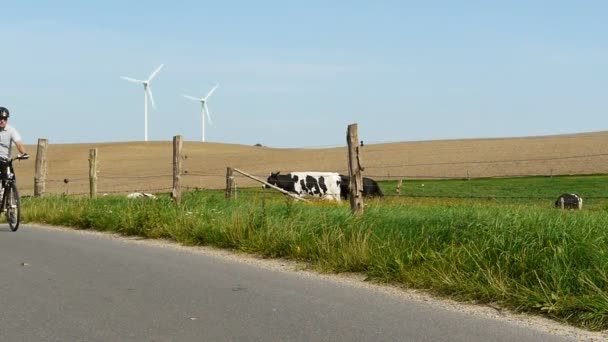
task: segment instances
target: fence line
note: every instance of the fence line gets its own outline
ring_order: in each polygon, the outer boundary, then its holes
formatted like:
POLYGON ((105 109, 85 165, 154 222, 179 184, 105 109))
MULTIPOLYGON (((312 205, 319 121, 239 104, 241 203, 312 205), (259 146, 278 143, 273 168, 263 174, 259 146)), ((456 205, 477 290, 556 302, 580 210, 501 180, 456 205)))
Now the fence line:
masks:
MULTIPOLYGON (((373 178, 379 180, 393 180, 397 181, 402 179, 407 181, 416 180, 467 180, 467 176, 441 176, 419 175, 403 175, 399 174, 395 175, 365 174, 364 177, 373 178)), ((167 182, 169 182, 169 174, 161 175, 137 176, 115 176, 109 177, 102 175, 97 176, 100 183, 108 180, 125 179, 145 179, 167 177, 167 182)), ((473 178, 476 179, 492 179, 513 178, 536 177, 550 177, 545 174, 511 174, 509 175, 493 175, 473 178)), ((65 178, 63 179, 47 179, 46 181, 50 183, 59 183, 70 184, 82 182, 88 182, 89 178, 65 178)), ((225 178, 225 174, 207 174, 187 173, 181 176, 186 180, 195 177, 204 177, 225 178)), ((565 174, 555 174, 551 177, 570 176, 584 176, 603 175, 599 173, 582 174, 578 173, 567 173, 565 174)), ((254 176, 263 179, 268 175, 261 175, 251 174, 254 176)), ((234 175, 243 179, 248 178, 241 175, 234 175)), ((198 186, 193 188, 204 188, 206 187, 198 186)), ((301 181, 299 180, 293 183, 300 182, 301 181)))
POLYGON ((577 159, 604 156, 608 156, 608 154, 590 154, 588 155, 580 155, 560 157, 529 159, 500 160, 488 161, 479 161, 445 162, 429 163, 407 164, 395 165, 373 166, 366 166, 366 169, 383 168, 409 167, 426 166, 449 165, 457 165, 480 164, 484 165, 489 164, 497 164, 512 163, 525 162, 548 161, 558 160, 577 159))
MULTIPOLYGON (((407 144, 412 144, 443 143, 471 141, 492 141, 509 140, 532 139, 549 139, 553 136, 526 136, 522 137, 505 137, 491 138, 453 139, 431 140, 424 140, 408 141, 407 144)), ((590 135, 598 132, 590 132, 588 133, 582 133, 566 135, 561 135, 558 139, 563 140, 570 139, 574 140, 587 139, 594 141, 598 140, 605 141, 608 135, 590 135)), ((366 139, 364 146, 368 146, 382 144, 403 144, 405 141, 367 141, 366 139)), ((388 149, 383 149, 383 151, 390 152, 397 151, 402 153, 405 149, 402 146, 394 148, 388 149)), ((370 154, 370 151, 365 152, 370 154)))
POLYGON ((99 175, 98 178, 115 179, 147 179, 151 178, 168 177, 172 177, 172 175, 170 174, 164 174, 160 175, 156 175, 138 176, 116 176, 110 175, 112 176, 104 175, 99 175))
MULTIPOLYGON (((577 171, 575 166, 592 163, 596 170, 602 169, 608 153, 593 153, 551 157, 513 159, 479 160, 444 162, 397 163, 386 165, 373 165, 375 150, 368 150, 369 142, 365 145, 354 143, 365 155, 365 171, 363 176, 380 180, 450 180, 537 177, 559 176, 585 176, 602 174, 597 172, 581 173, 586 168, 581 168, 577 171), (559 172, 554 174, 553 166, 545 162, 571 160, 584 158, 592 159, 579 162, 567 169, 558 166, 559 172), (466 167, 454 167, 444 173, 440 167, 447 165, 461 165, 466 167), (403 169, 420 167, 421 172, 411 173, 403 169), (538 166, 525 164, 508 166, 504 164, 533 163, 538 162, 538 166), (396 168, 404 168, 395 174, 390 171, 396 168), (521 174, 507 173, 520 169, 521 174), (476 173, 484 176, 473 176, 476 173), (372 161, 372 165, 368 165, 368 161, 372 161)), ((166 173, 142 175, 125 175, 114 172, 105 174, 101 172, 95 174, 100 187, 99 193, 120 193, 132 191, 150 191, 170 189, 176 189, 162 187, 165 183, 169 185, 174 174, 166 173), (158 186, 162 186, 157 189, 150 188, 143 190, 147 186, 158 186), (114 190, 104 191, 104 187, 114 190), (162 179, 157 181, 149 181, 152 179, 162 179)), ((225 174, 218 169, 218 173, 193 170, 188 170, 186 160, 191 159, 186 152, 177 159, 186 166, 180 169, 178 175, 184 184, 179 186, 185 189, 211 189, 205 183, 220 183, 210 178, 225 179, 225 174), (195 181, 200 182, 199 186, 192 186, 195 181)), ((82 177, 74 178, 49 178, 45 175, 44 181, 52 185, 48 191, 55 193, 62 192, 68 195, 70 187, 76 188, 77 192, 72 194, 87 194, 84 190, 80 190, 84 183, 89 181, 91 176, 87 179, 83 171, 82 177)), ((239 167, 246 169, 266 165, 266 162, 243 162, 239 167)), ((301 157, 290 158, 286 153, 287 158, 281 160, 279 164, 284 165, 303 161, 301 157)), ((167 160, 160 159, 157 164, 162 166, 158 170, 164 171, 164 165, 175 165, 176 161, 171 162, 167 160)), ((144 161, 149 162, 150 158, 128 158, 127 165, 144 161)), ((345 162, 344 168, 340 168, 337 172, 346 176, 348 173, 345 162)), ((402 148, 396 149, 382 149, 383 154, 390 150, 408 153, 402 148)), ((115 164, 123 162, 112 157, 113 171, 117 169, 115 164)), ((251 174, 254 178, 266 179, 268 172, 262 175, 251 174)), ((346 145, 331 145, 335 148, 344 148, 346 145)), ((64 161, 75 162, 75 159, 58 159, 64 161)), ((284 150, 300 150, 305 149, 301 147, 284 150)), ((222 185, 218 184, 213 186, 220 190, 222 185)), ((483 195, 478 198, 497 197, 483 195)), ((103 155, 101 155, 102 167, 103 171, 103 155)), ((243 175, 233 175, 242 179, 243 175)), ((593 136, 593 138, 604 139, 606 138, 593 136)), ((571 137, 580 139, 580 135, 571 137)), ((65 166, 59 170, 68 170, 65 166)), ((317 159, 322 160, 321 153, 317 159)), ((472 195, 466 198, 476 198, 472 195)), ((345 148, 345 161, 347 152, 345 148)), ((166 154, 162 152, 163 159, 166 154)), ((509 198, 519 198, 515 196, 509 198)))
POLYGON ((78 178, 74 179, 72 178, 68 179, 69 178, 64 178, 64 179, 59 180, 53 179, 48 179, 45 181, 50 182, 58 182, 65 183, 65 180, 67 179, 68 181, 69 182, 86 181, 88 181, 88 178, 78 178))
POLYGON ((183 175, 184 176, 189 176, 206 177, 225 177, 225 175, 209 174, 198 173, 192 172, 188 172, 183 175))

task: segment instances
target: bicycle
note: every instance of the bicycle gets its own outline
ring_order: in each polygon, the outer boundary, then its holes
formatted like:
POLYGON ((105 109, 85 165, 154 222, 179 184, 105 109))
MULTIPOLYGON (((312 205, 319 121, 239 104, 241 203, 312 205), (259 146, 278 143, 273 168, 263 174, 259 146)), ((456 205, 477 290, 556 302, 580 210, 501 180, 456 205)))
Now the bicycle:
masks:
POLYGON ((0 204, 0 212, 4 212, 11 231, 15 231, 19 228, 20 220, 20 198, 16 182, 16 178, 12 164, 13 160, 24 160, 29 158, 29 154, 21 154, 13 158, 1 160, 6 166, 6 170, 2 182, 2 190, 3 192, 0 204))

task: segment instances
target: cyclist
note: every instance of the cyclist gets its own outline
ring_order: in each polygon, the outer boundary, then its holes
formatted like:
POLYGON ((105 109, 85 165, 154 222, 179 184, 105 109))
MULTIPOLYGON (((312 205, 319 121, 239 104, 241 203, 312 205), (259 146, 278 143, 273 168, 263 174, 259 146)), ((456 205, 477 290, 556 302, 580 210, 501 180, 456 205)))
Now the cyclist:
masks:
POLYGON ((14 143, 18 150, 22 155, 27 156, 27 154, 18 131, 7 123, 10 115, 9 110, 4 107, 0 107, 0 171, 1 179, 4 180, 6 176, 6 168, 11 155, 12 144, 14 143))

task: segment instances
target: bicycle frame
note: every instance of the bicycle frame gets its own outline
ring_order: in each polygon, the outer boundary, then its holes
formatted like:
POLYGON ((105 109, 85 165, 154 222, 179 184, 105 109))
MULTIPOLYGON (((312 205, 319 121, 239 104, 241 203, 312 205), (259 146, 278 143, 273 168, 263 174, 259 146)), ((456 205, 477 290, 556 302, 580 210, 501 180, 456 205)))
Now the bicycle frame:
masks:
POLYGON ((21 155, 4 161, 6 164, 6 169, 3 174, 1 187, 3 192, 0 204, 1 211, 5 213, 7 221, 11 230, 15 232, 18 228, 20 223, 20 198, 16 182, 16 178, 13 167, 13 159, 26 159, 30 156, 25 155, 21 155))
MULTIPOLYGON (((11 187, 12 184, 16 182, 16 178, 14 173, 13 171, 12 160, 9 160, 6 169, 4 178, 6 179, 2 179, 2 186, 3 190, 7 190, 6 189, 11 187)), ((2 204, 4 204, 4 195, 2 199, 2 204)), ((6 193, 6 191, 3 192, 6 193)))

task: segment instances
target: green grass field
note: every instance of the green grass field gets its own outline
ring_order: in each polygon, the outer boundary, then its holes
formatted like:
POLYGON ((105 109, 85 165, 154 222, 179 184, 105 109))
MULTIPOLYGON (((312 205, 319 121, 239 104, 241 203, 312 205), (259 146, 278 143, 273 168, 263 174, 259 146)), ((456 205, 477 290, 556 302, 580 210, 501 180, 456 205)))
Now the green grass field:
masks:
MULTIPOLYGON (((593 176, 567 176, 545 177, 502 178, 490 179, 452 180, 404 180, 401 187, 401 195, 406 196, 482 198, 527 199, 556 199, 561 193, 577 193, 584 198, 595 199, 608 199, 608 176, 601 175, 593 176)), ((382 189, 388 194, 394 194, 398 182, 382 182, 382 189)))
MULTIPOLYGON (((296 203, 272 192, 257 188, 239 190, 237 200, 226 201, 223 191, 185 193, 181 206, 177 206, 165 195, 156 200, 132 200, 116 197, 104 197, 93 200, 66 197, 26 198, 23 202, 24 221, 71 226, 82 229, 105 230, 151 238, 168 238, 189 245, 210 245, 271 257, 280 257, 303 261, 319 272, 362 272, 372 281, 399 284, 467 302, 488 303, 519 312, 538 314, 592 330, 608 329, 608 210, 605 187, 607 176, 541 177, 511 179, 406 181, 402 184, 401 195, 368 200, 363 217, 353 217, 347 202, 296 203), (586 198, 583 210, 557 210, 552 207, 554 199, 563 192, 576 192, 586 198)), ((387 195, 393 194, 397 182, 388 182, 380 184, 387 195)))
MULTIPOLYGON (((576 193, 583 197, 585 210, 602 209, 604 205, 608 205, 608 175, 592 175, 588 176, 523 177, 519 178, 463 179, 435 180, 404 180, 401 185, 400 194, 396 192, 398 181, 383 181, 378 183, 386 196, 380 200, 385 204, 413 204, 420 203, 433 204, 476 203, 489 205, 520 204, 532 205, 542 207, 553 207, 556 198, 563 193, 576 193)), ((237 195, 247 197, 264 195, 268 198, 282 198, 280 193, 270 190, 264 190, 257 188, 240 189, 237 195)), ((368 201, 373 203, 377 202, 376 198, 368 201)))

